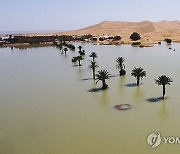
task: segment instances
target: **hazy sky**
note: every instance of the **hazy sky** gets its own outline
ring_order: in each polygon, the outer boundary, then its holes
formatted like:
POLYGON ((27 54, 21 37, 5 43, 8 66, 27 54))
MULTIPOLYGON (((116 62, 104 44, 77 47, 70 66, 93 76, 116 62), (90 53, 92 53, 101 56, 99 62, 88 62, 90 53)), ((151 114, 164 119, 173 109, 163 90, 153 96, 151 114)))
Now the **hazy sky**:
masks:
POLYGON ((180 20, 180 0, 108 0, 110 1, 104 0, 1 0, 0 7, 0 31, 19 31, 42 30, 68 30, 81 28, 98 23, 105 20, 116 21, 138 21, 149 20, 153 21, 168 20, 180 20))

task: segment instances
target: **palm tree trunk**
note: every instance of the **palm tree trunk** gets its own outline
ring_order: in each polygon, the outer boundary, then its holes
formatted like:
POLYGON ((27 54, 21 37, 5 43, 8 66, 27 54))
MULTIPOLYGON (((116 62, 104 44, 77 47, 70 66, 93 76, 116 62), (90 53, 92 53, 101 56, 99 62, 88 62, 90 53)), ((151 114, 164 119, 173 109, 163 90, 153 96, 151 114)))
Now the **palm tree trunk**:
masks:
POLYGON ((137 77, 137 86, 139 86, 139 83, 140 79, 141 78, 137 77))
POLYGON ((79 64, 80 67, 81 65, 80 60, 78 60, 79 64))
POLYGON ((123 77, 123 71, 122 73, 123 69, 121 68, 119 72, 121 77, 122 75, 123 77))
POLYGON ((93 68, 93 78, 95 81, 95 68, 93 68))
POLYGON ((165 99, 165 95, 166 91, 165 85, 163 85, 163 99, 165 99))
POLYGON ((105 81, 106 80, 102 80, 103 85, 102 88, 103 89, 107 89, 108 86, 107 85, 105 81))
POLYGON ((94 62, 94 58, 93 56, 93 60, 94 62))

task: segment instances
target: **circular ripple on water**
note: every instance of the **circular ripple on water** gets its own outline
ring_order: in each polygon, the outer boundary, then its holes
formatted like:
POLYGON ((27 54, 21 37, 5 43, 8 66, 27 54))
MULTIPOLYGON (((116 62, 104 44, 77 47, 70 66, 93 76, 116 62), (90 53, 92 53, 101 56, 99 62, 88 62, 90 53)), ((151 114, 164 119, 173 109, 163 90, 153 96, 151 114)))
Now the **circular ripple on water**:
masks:
POLYGON ((114 106, 115 109, 120 110, 126 110, 131 109, 131 105, 129 104, 122 104, 114 106))

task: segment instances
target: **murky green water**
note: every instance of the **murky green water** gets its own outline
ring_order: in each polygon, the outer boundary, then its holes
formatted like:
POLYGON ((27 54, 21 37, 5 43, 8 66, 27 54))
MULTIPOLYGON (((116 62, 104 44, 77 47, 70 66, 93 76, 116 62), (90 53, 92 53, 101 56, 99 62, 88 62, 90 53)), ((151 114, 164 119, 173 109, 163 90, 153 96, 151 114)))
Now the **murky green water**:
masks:
POLYGON ((81 45, 85 49, 87 54, 82 62, 82 67, 75 67, 71 62, 71 58, 79 53, 76 51, 69 51, 66 56, 61 54, 59 50, 53 47, 35 48, 24 50, 5 48, 0 48, 0 153, 3 154, 100 154, 127 154, 156 153, 162 154, 177 153, 180 149, 180 144, 175 144, 171 145, 162 143, 157 149, 150 149, 146 142, 146 138, 149 133, 156 131, 160 132, 162 136, 176 136, 180 137, 180 125, 179 121, 180 115, 180 97, 179 93, 180 85, 179 79, 180 73, 180 44, 172 44, 172 48, 177 51, 169 50, 166 44, 158 45, 152 48, 134 48, 126 45, 120 46, 104 46, 85 44, 75 44, 76 46, 81 45), (93 81, 88 79, 92 77, 92 72, 87 68, 91 59, 88 55, 92 52, 98 52, 98 59, 99 69, 107 69, 114 76, 107 82, 109 86, 109 90, 92 93, 87 91, 93 88, 101 87, 101 83, 95 84, 93 81), (163 74, 172 77, 174 81, 171 86, 167 87, 168 100, 158 103, 151 103, 145 100, 150 98, 162 96, 162 87, 157 86, 154 81, 158 76, 163 74), (142 84, 139 88, 124 86, 131 83, 135 83, 135 78, 130 76, 131 70, 135 67, 143 67, 147 72, 147 77, 142 80, 142 84), (126 58, 126 67, 127 73, 126 77, 118 77, 115 60, 118 56, 122 56, 126 58), (114 106, 122 103, 128 103, 132 105, 132 109, 127 111, 118 111, 114 109, 114 106))

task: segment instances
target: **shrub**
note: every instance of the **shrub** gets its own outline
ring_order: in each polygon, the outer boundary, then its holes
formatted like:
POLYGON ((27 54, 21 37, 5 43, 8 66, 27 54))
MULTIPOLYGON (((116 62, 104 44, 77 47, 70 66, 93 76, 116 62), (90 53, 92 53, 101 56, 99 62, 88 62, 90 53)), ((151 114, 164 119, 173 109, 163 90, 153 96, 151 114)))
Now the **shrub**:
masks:
POLYGON ((93 38, 93 41, 97 41, 97 38, 93 38))
POLYGON ((137 32, 133 32, 130 37, 130 38, 132 41, 136 41, 140 39, 141 39, 140 33, 139 35, 137 32))
POLYGON ((133 41, 132 46, 140 46, 141 44, 141 42, 134 42, 133 41))
POLYGON ((100 37, 99 40, 100 41, 104 41, 104 38, 100 37))
POLYGON ((121 40, 121 37, 120 36, 116 36, 112 39, 117 40, 121 40))
POLYGON ((171 44, 172 40, 167 38, 165 40, 166 43, 171 44))

